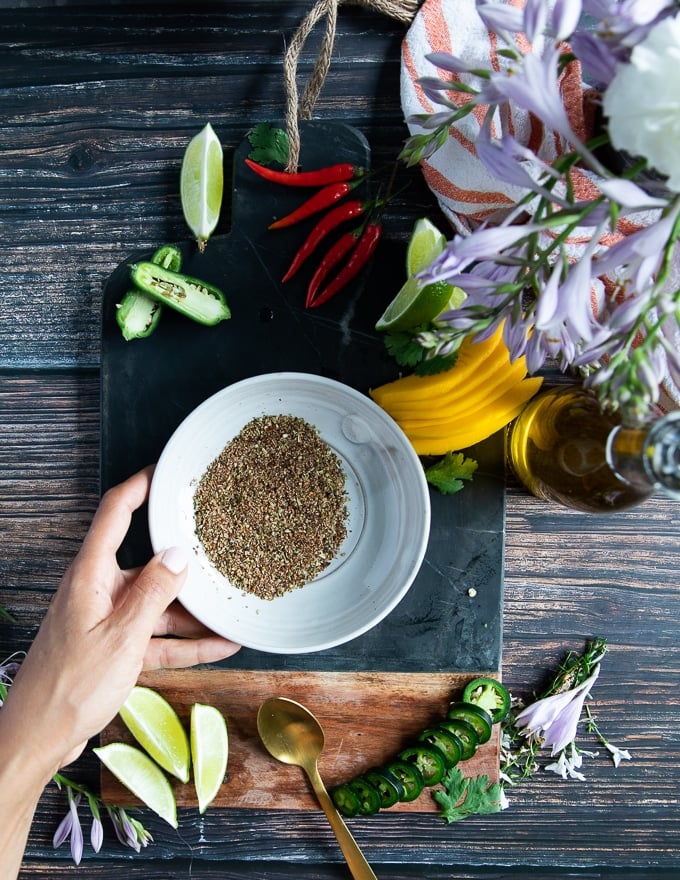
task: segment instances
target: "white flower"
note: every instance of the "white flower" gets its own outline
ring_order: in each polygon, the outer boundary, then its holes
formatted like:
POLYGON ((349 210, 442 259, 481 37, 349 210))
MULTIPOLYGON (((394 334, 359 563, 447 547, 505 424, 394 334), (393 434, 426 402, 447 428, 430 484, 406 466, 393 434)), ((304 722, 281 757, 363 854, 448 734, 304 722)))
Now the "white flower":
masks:
POLYGON ((599 674, 600 668, 599 663, 591 675, 577 687, 541 699, 527 707, 517 716, 515 723, 524 735, 537 735, 543 738, 545 746, 552 746, 551 756, 555 756, 574 741, 584 702, 599 674))
POLYGON ((566 748, 561 752, 557 761, 546 766, 544 770, 552 772, 566 780, 570 778, 585 782, 586 778, 580 771, 583 761, 583 755, 590 757, 594 757, 598 754, 578 749, 572 741, 570 748, 570 754, 568 754, 566 748))
POLYGON ((632 757, 629 751, 625 749, 621 749, 614 745, 604 741, 605 748, 611 753, 613 762, 616 768, 620 765, 621 760, 631 760, 632 757))
POLYGON ((644 157, 655 169, 668 177, 668 188, 680 192, 680 152, 677 147, 680 136, 680 78, 676 75, 680 64, 680 14, 661 20, 633 50, 629 62, 618 66, 616 73, 603 98, 603 108, 608 121, 609 135, 614 146, 635 156, 644 157))

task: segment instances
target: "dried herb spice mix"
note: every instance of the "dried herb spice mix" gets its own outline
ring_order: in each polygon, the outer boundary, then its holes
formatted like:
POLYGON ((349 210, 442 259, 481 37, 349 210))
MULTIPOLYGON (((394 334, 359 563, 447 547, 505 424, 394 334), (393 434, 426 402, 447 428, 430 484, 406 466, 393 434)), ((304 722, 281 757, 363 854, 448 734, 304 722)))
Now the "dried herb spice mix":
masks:
POLYGON ((315 428, 299 417, 284 415, 264 415, 250 421, 209 466, 199 483, 194 496, 194 506, 197 535, 212 563, 233 584, 264 599, 272 599, 309 582, 328 566, 339 551, 347 531, 347 498, 344 473, 339 459, 315 428))

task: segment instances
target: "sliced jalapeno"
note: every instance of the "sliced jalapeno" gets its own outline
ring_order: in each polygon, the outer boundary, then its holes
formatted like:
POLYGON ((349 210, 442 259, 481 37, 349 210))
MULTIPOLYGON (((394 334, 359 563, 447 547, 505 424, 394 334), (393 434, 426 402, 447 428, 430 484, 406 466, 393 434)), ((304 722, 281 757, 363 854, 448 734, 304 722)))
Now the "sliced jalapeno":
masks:
POLYGON ((378 812, 381 806, 381 798, 377 789, 365 778, 359 777, 347 783, 352 792, 357 795, 359 802, 359 813, 362 815, 372 815, 378 812))
POLYGON ((433 746, 441 751, 445 758, 446 764, 446 769, 452 768, 461 760, 464 749, 463 744, 459 738, 454 734, 440 727, 434 727, 424 730, 418 737, 418 742, 421 742, 429 746, 433 746))
POLYGON ((144 261, 131 265, 131 279, 138 288, 163 304, 173 308, 182 314, 206 326, 212 326, 230 317, 231 313, 221 290, 203 281, 157 266, 151 262, 144 261))
POLYGON ((376 788, 380 797, 381 804, 381 808, 389 808, 399 801, 404 792, 404 787, 400 781, 385 768, 379 768, 370 770, 362 774, 367 781, 376 788))
MULTIPOLYGON (((160 302, 135 288, 127 292, 118 306, 116 312, 116 319, 124 338, 128 341, 135 339, 147 337, 156 329, 162 313, 162 306, 160 302)), ((151 260, 154 264, 177 272, 181 268, 182 256, 181 252, 175 245, 164 245, 153 254, 151 260)))
POLYGON ((151 259, 151 262, 164 268, 169 269, 174 272, 179 272, 182 264, 182 254, 179 248, 174 245, 167 244, 162 246, 156 250, 151 259))
POLYGON ((437 726, 457 736, 463 744, 463 751, 461 756, 461 760, 467 760, 474 755, 479 744, 479 741, 475 729, 467 722, 461 719, 447 719, 440 722, 437 726))
POLYGON ((415 765, 422 775, 424 782, 426 786, 433 786, 442 780, 446 772, 446 760, 444 755, 436 746, 420 744, 406 748, 399 753, 399 759, 415 765))
POLYGON ((486 710, 481 707, 471 703, 461 702, 455 702, 450 705, 446 718, 453 719, 462 719, 471 725, 476 731, 480 745, 488 742, 491 737, 493 724, 492 717, 486 710))
POLYGON ((404 791, 399 801, 408 802, 415 800, 422 793, 425 783, 422 773, 414 763, 401 760, 395 760, 386 765, 386 769, 388 773, 396 777, 401 784, 404 791))
POLYGON ((360 811, 360 801, 357 793, 353 791, 346 782, 333 788, 330 792, 330 796, 338 811, 343 815, 350 818, 357 815, 360 811))
POLYGON ((498 680, 487 677, 479 677, 468 683, 463 692, 463 701, 482 707, 491 714, 493 723, 497 723, 503 720, 509 712, 511 704, 511 697, 509 692, 498 680))

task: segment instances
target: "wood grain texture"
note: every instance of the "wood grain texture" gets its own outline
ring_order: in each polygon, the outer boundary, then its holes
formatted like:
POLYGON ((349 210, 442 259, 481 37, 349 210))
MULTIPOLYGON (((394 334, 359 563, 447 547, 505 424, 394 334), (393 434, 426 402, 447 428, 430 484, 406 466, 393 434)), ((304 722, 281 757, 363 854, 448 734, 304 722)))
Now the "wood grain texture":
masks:
MULTIPOLYGON (((461 673, 440 674, 293 672, 220 670, 188 670, 145 673, 139 683, 158 691, 171 703, 188 729, 191 706, 197 702, 216 706, 226 718, 229 734, 229 756, 227 776, 212 806, 262 810, 319 810, 319 806, 300 769, 273 761, 261 743, 256 726, 257 709, 266 698, 282 696, 305 705, 318 719, 324 731, 325 747, 318 764, 327 788, 349 780, 367 770, 388 763, 425 728, 445 717, 448 704, 461 695, 464 687, 474 676, 461 673)), ((496 725, 493 738, 470 759, 459 765, 465 776, 487 775, 492 782, 499 779, 499 731, 496 725)), ((130 796, 110 772, 103 767, 100 790, 105 802, 120 803, 130 796)), ((437 808, 427 788, 417 800, 395 805, 394 812, 437 812, 437 808)), ((102 744, 119 741, 136 744, 118 716, 102 733, 102 744)), ((197 806, 193 785, 172 782, 178 806, 197 806)))
MULTIPOLYGON (((223 3, 112 3, 18 0, 0 16, 0 257, 3 270, 0 309, 0 600, 15 614, 17 624, 0 624, 0 644, 6 653, 28 646, 62 573, 79 546, 97 502, 99 479, 99 320, 103 281, 129 252, 185 236, 177 192, 178 165, 188 137, 211 117, 229 154, 252 123, 281 116, 281 52, 310 4, 297 0, 257 0, 223 3)), ((606 737, 634 755, 617 769, 590 735, 581 730, 578 742, 600 755, 585 762, 586 783, 564 782, 545 772, 509 793, 511 808, 491 817, 475 817, 448 827, 435 814, 397 814, 352 821, 352 829, 382 880, 516 880, 602 880, 670 880, 680 873, 680 812, 677 790, 680 660, 678 644, 680 517, 677 504, 660 497, 613 517, 593 517, 547 506, 510 484, 507 501, 503 680, 515 694, 528 698, 542 687, 568 650, 581 650, 586 639, 600 633, 610 644, 590 705, 606 737)), ((88 850, 79 874, 92 878, 246 878, 330 880, 348 875, 323 814, 309 809, 293 820, 287 811, 266 811, 266 822, 252 811, 215 809, 197 823, 192 809, 181 809, 179 835, 142 811, 155 842, 138 855, 119 846, 107 824, 105 848, 97 858, 88 850)), ((375 162, 391 163, 406 131, 398 107, 400 25, 349 6, 342 10, 331 76, 317 104, 318 114, 356 124, 370 140, 375 162)), ((75 872, 66 847, 53 852, 51 838, 66 807, 64 796, 51 784, 40 800, 21 878, 58 878, 75 872)), ((403 241, 419 215, 442 222, 417 170, 400 172, 400 191, 386 218, 386 235, 403 241)), ((96 788, 100 771, 89 750, 68 773, 96 788)), ((312 69, 314 39, 302 59, 301 74, 312 69)))

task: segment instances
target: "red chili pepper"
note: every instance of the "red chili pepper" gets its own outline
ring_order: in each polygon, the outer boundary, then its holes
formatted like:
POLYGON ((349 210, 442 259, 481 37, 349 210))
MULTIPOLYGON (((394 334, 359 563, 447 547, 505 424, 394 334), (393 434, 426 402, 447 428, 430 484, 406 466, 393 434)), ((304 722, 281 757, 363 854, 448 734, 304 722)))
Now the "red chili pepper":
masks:
POLYGON ((360 216, 369 208, 374 206, 375 202, 363 202, 358 199, 338 205, 330 211, 317 223, 295 255, 288 270, 282 279, 282 283, 290 280, 297 272, 306 260, 314 251, 325 237, 335 228, 347 220, 360 216))
POLYGON ((329 207, 339 201, 358 185, 359 181, 345 182, 333 183, 321 189, 294 211, 269 225, 269 229, 281 228, 293 225, 329 207))
MULTIPOLYGON (((316 274, 310 283, 305 304, 307 308, 314 308, 328 301, 352 280, 366 264, 374 253, 382 234, 382 226, 377 223, 370 223, 364 227, 348 233, 338 241, 336 246, 345 240, 345 248, 344 253, 340 253, 330 266, 326 266, 320 281, 314 286, 316 274), (323 291, 317 293, 319 285, 331 269, 348 251, 352 251, 345 265, 323 291)), ((327 261, 334 249, 331 249, 326 259, 327 261)))
POLYGON ((355 179, 363 176, 366 170, 361 167, 346 163, 342 163, 311 171, 292 173, 273 169, 246 158, 245 161, 248 167, 264 179, 285 185, 303 187, 323 186, 331 183, 355 179))

